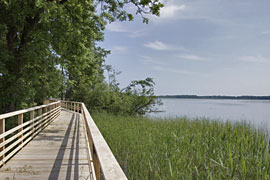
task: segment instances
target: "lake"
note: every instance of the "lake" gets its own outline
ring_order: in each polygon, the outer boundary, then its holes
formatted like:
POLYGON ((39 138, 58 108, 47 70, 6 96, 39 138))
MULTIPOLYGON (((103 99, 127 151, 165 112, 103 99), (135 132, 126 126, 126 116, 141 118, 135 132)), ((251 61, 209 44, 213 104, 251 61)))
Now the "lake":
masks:
POLYGON ((228 121, 237 122, 246 121, 258 127, 264 127, 270 130, 270 101, 266 100, 221 100, 213 99, 215 100, 205 99, 187 99, 161 98, 163 105, 159 107, 159 110, 166 112, 152 113, 149 114, 150 117, 159 117, 163 118, 168 117, 180 117, 185 116, 192 119, 195 118, 205 118, 223 121, 228 121))

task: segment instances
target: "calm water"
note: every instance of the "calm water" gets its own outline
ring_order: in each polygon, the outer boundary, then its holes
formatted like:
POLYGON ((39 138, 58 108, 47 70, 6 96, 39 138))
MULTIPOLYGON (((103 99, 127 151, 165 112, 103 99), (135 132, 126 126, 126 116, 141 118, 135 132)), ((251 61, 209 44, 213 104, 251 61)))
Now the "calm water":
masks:
POLYGON ((158 109, 166 112, 154 113, 150 113, 149 116, 154 117, 168 117, 185 116, 189 118, 198 118, 205 117, 211 119, 219 120, 224 121, 246 121, 251 123, 256 126, 265 127, 267 126, 268 130, 270 126, 270 101, 254 100, 222 100, 188 99, 170 99, 162 98, 163 105, 158 109))

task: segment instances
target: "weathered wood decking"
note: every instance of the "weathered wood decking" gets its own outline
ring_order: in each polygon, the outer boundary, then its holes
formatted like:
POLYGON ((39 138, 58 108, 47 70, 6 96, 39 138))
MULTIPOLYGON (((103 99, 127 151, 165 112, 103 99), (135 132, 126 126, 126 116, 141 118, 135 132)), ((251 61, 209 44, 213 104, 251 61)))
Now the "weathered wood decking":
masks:
POLYGON ((89 161, 85 129, 84 122, 81 114, 73 112, 62 108, 60 116, 56 119, 23 148, 0 169, 0 179, 13 180, 11 179, 22 180, 63 179, 81 179, 83 180, 90 179, 90 172, 89 161))

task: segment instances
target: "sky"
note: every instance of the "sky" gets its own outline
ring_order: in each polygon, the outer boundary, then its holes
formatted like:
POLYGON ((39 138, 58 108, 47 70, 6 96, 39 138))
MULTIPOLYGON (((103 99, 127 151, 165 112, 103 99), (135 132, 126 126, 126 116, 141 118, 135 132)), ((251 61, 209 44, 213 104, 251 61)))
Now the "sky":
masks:
POLYGON ((98 45, 111 50, 111 54, 106 59, 106 64, 112 65, 114 69, 122 72, 117 78, 121 87, 127 86, 130 81, 144 79, 147 77, 152 77, 156 83, 154 92, 158 95, 191 94, 202 95, 270 95, 270 0, 264 0, 256 1, 254 0, 163 0, 165 6, 161 11, 160 17, 149 16, 150 19, 149 24, 144 24, 141 17, 138 14, 132 22, 114 22, 106 26, 104 42, 98 45))

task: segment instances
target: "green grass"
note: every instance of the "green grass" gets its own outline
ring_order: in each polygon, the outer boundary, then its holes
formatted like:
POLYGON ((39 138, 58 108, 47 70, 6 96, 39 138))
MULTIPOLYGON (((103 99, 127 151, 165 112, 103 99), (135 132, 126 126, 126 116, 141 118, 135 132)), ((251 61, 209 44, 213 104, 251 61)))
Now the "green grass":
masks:
POLYGON ((217 179, 270 179, 270 157, 269 144, 262 132, 243 123, 239 124, 222 123, 217 121, 199 120, 188 120, 184 118, 169 120, 154 120, 143 118, 116 116, 107 114, 95 113, 93 117, 99 128, 112 150, 119 163, 129 179, 136 179, 140 180, 145 179, 217 179))

